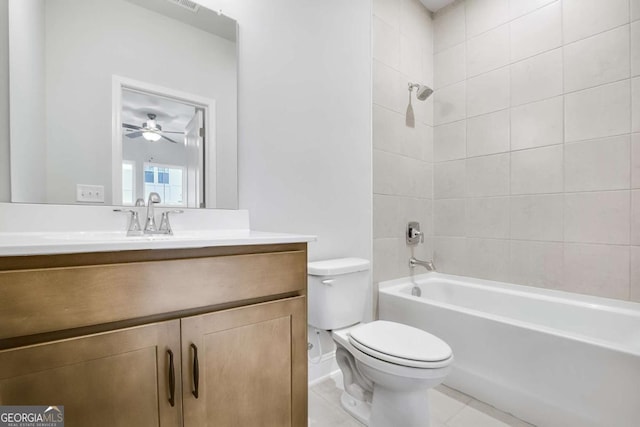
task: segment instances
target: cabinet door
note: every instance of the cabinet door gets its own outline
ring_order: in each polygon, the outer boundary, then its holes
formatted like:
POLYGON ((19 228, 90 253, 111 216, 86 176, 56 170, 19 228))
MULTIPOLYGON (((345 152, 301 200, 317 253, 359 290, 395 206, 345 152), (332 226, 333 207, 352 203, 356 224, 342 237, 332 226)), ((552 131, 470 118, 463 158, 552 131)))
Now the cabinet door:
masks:
POLYGON ((0 351, 0 405, 64 405, 66 427, 181 426, 180 323, 176 320, 64 340, 0 351), (174 406, 169 402, 170 392, 170 364, 169 349, 173 352, 175 395, 174 406))
POLYGON ((306 297, 297 297, 273 302, 260 304, 182 319, 183 397, 185 427, 233 427, 301 427, 307 424, 306 297))

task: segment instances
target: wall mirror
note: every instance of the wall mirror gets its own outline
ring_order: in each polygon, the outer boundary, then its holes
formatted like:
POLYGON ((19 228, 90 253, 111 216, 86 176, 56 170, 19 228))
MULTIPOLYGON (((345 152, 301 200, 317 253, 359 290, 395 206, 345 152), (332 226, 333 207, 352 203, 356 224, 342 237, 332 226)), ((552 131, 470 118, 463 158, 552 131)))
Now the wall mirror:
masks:
POLYGON ((150 191, 161 193, 162 205, 237 209, 237 23, 190 0, 8 0, 8 11, 11 201, 33 203, 133 205, 139 199, 146 200, 150 191))

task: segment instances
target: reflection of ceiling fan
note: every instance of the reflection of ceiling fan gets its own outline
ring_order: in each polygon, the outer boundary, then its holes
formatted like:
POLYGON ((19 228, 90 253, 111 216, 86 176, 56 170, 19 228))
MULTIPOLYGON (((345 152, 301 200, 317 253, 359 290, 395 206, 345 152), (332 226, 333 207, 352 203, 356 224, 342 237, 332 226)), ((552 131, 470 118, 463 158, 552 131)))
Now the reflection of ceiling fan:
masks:
POLYGON ((184 134, 184 132, 176 131, 163 131, 160 125, 156 121, 156 114, 149 113, 147 116, 149 120, 145 122, 140 126, 124 123, 121 126, 126 129, 135 130, 134 132, 130 132, 125 134, 128 138, 135 138, 142 136, 149 141, 155 142, 163 138, 173 143, 178 143, 178 142, 164 135, 165 133, 184 134))

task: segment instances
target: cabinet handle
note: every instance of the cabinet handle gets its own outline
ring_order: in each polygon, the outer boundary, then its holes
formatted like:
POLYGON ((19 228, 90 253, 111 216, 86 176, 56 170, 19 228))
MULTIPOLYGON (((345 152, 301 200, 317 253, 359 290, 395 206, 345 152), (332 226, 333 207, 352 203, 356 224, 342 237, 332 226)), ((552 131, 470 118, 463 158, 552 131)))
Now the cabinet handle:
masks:
POLYGON ((194 389, 192 393, 197 400, 199 396, 199 370, 198 353, 198 349, 196 345, 192 343, 190 348, 193 348, 194 353, 193 364, 193 379, 194 389))
POLYGON ((172 407, 176 406, 175 405, 175 378, 174 359, 173 352, 169 349, 167 351, 169 358, 169 389, 170 393, 169 402, 172 407))

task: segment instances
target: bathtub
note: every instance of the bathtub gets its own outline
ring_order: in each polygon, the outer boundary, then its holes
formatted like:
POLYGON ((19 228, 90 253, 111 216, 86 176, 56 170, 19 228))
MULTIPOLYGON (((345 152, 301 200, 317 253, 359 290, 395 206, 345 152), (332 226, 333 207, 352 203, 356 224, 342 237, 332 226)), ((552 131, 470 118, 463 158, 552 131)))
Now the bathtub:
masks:
POLYGON ((442 338, 452 347, 455 359, 453 369, 445 384, 538 426, 569 426, 640 427, 640 304, 438 273, 431 273, 407 278, 379 283, 379 317, 421 328, 442 338), (420 289, 421 296, 413 296, 411 290, 415 286, 420 289))

